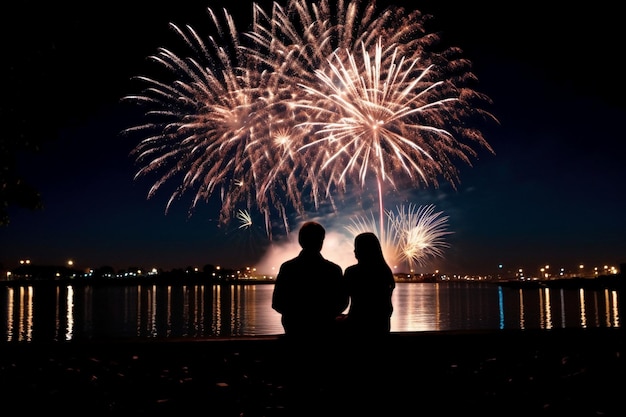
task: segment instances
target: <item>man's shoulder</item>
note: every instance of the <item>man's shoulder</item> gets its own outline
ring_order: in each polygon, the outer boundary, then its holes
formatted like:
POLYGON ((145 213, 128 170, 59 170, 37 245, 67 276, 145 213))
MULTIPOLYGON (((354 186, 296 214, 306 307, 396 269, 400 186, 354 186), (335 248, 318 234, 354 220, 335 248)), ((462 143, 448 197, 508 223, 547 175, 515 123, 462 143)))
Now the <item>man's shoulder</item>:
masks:
POLYGON ((280 271, 289 271, 296 270, 300 271, 303 269, 308 269, 310 268, 317 269, 321 267, 326 269, 331 270, 339 271, 341 274, 343 270, 341 266, 336 263, 329 260, 320 255, 314 257, 298 256, 283 262, 280 267, 280 271))
POLYGON ((324 259, 324 263, 326 264, 329 269, 331 269, 339 271, 339 273, 343 273, 342 270, 341 266, 327 259, 324 259))
POLYGON ((325 259, 326 262, 336 268, 340 268, 341 270, 341 266, 334 262, 327 259, 325 259))
POLYGON ((298 257, 295 257, 288 260, 284 261, 281 265, 279 270, 282 271, 287 270, 298 267, 299 261, 298 257))

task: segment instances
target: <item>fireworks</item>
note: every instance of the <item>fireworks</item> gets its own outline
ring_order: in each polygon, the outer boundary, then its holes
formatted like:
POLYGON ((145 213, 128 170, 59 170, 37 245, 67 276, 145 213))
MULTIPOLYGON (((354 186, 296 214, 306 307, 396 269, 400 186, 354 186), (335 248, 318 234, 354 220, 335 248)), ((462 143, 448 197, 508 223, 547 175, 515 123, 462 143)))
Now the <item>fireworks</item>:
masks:
POLYGON ((363 217, 352 218, 352 225, 345 227, 354 236, 364 232, 372 232, 378 235, 387 261, 391 264, 396 264, 406 262, 411 271, 416 265, 422 266, 426 265, 428 261, 436 257, 443 258, 444 250, 450 246, 445 240, 445 236, 452 234, 447 229, 448 216, 442 216, 443 212, 435 212, 435 205, 418 206, 411 204, 407 206, 396 206, 396 212, 386 210, 386 226, 382 238, 379 234, 376 222, 373 217, 369 220, 363 217))
MULTIPOLYGON (((473 75, 459 48, 438 49, 439 36, 426 31, 427 15, 393 6, 377 12, 374 0, 365 3, 320 1, 290 0, 284 7, 275 2, 270 13, 253 3, 253 20, 250 31, 240 33, 226 10, 221 18, 209 8, 209 16, 217 37, 202 38, 193 28, 172 25, 188 52, 185 56, 162 48, 152 57, 171 78, 160 81, 147 77, 137 77, 147 85, 141 94, 125 98, 146 105, 147 122, 126 132, 138 131, 144 137, 133 153, 140 168, 136 176, 151 174, 159 176, 148 194, 149 198, 168 182, 177 183, 166 209, 186 192, 196 192, 190 207, 219 195, 221 203, 220 219, 225 222, 255 206, 265 217, 268 236, 272 229, 272 217, 278 214, 289 231, 288 209, 304 215, 309 204, 317 209, 323 201, 334 206, 334 195, 351 192, 367 186, 368 177, 373 179, 378 189, 382 227, 383 183, 388 182, 393 190, 402 187, 438 186, 440 176, 454 185, 458 182, 456 160, 470 164, 478 146, 492 151, 479 129, 468 128, 478 117, 494 119, 483 107, 490 99, 472 89, 473 75)), ((405 235, 407 248, 419 238, 405 235)), ((422 259, 407 252, 407 260, 422 259)))
POLYGON ((240 222, 239 229, 242 229, 251 227, 253 223, 252 218, 250 214, 247 210, 238 210, 237 214, 237 218, 240 222))
POLYGON ((166 182, 180 182, 172 194, 165 210, 185 192, 196 190, 191 209, 200 201, 206 201, 218 192, 222 202, 220 217, 223 222, 230 220, 236 204, 243 202, 246 208, 256 203, 260 211, 269 216, 269 199, 266 194, 252 192, 266 186, 269 167, 278 163, 266 142, 267 130, 260 128, 266 124, 262 94, 263 75, 242 55, 237 30, 231 17, 226 11, 222 20, 209 9, 211 20, 220 38, 209 37, 205 42, 191 26, 183 30, 172 23, 171 28, 180 36, 190 55, 181 56, 163 48, 151 58, 168 72, 171 78, 167 82, 145 77, 137 77, 147 85, 142 94, 125 98, 147 106, 145 124, 129 129, 125 133, 137 131, 145 137, 132 152, 141 166, 135 177, 151 174, 161 175, 147 194, 150 199, 166 182))

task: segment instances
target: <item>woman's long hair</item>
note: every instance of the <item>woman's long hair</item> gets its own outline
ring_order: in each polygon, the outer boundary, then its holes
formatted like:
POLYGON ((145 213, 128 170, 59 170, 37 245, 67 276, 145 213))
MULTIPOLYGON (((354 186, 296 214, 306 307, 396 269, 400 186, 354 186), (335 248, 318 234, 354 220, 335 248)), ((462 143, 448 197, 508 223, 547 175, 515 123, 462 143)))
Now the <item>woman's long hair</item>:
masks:
POLYGON ((354 242, 355 252, 355 256, 359 262, 359 263, 371 265, 388 265, 384 257, 381 245, 379 240, 375 234, 370 232, 365 232, 356 236, 354 242))

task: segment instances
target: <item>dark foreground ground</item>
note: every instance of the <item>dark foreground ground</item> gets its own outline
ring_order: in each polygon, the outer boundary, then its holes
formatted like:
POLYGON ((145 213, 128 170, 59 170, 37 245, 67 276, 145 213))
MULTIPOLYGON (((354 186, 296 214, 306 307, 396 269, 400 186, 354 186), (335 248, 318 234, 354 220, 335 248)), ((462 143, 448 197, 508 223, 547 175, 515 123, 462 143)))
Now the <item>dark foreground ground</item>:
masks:
POLYGON ((361 341, 328 348, 322 341, 299 346, 277 336, 219 339, 151 341, 125 341, 53 344, 0 344, 0 396, 4 410, 13 409, 15 414, 32 415, 36 413, 95 416, 106 415, 196 415, 245 417, 260 416, 591 416, 626 416, 625 395, 625 332, 620 329, 561 329, 537 331, 437 332, 393 333, 386 342, 361 341))

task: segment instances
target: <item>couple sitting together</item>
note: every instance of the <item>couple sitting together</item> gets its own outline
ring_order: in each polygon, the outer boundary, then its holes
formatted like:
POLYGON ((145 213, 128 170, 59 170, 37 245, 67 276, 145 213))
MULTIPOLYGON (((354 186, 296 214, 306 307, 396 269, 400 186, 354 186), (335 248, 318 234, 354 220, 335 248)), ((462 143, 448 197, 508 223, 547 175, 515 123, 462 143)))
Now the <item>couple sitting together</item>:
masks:
POLYGON ((366 336, 387 335, 390 331, 390 321, 393 310, 391 298, 395 285, 392 271, 384 259, 380 242, 374 233, 362 233, 354 238, 354 251, 357 263, 348 267, 343 273, 340 266, 324 258, 321 253, 325 235, 325 228, 317 222, 305 222, 300 229, 298 239, 302 249, 298 256, 281 264, 276 280, 272 300, 272 308, 281 314, 281 320, 286 336, 308 336, 337 335, 366 336), (349 305, 347 314, 342 314, 349 305))

